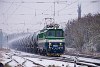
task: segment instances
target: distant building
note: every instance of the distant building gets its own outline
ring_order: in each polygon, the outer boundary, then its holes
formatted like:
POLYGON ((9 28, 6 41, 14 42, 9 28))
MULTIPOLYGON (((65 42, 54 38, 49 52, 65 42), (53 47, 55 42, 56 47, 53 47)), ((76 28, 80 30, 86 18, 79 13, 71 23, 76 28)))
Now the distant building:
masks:
POLYGON ((3 36, 2 29, 0 29, 0 48, 2 48, 2 44, 3 36))

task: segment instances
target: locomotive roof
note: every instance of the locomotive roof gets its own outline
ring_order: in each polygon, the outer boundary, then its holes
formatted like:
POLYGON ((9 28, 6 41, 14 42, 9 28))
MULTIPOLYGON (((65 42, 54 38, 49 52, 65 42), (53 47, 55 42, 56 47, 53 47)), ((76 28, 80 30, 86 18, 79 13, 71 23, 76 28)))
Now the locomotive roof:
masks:
POLYGON ((40 30, 40 32, 45 32, 49 30, 64 30, 60 28, 56 29, 51 28, 47 29, 49 28, 40 30))

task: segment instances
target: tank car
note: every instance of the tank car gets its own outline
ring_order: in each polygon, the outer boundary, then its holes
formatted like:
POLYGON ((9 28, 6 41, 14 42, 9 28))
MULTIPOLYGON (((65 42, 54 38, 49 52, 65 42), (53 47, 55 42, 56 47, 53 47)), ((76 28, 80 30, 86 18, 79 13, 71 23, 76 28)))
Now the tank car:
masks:
POLYGON ((46 25, 44 29, 40 30, 40 32, 36 34, 30 35, 28 35, 24 37, 18 39, 12 42, 11 45, 12 45, 11 48, 21 51, 29 52, 38 54, 42 55, 55 56, 59 56, 64 53, 65 49, 65 44, 64 33, 63 29, 59 28, 59 25, 57 24, 49 24, 51 25, 46 25))
POLYGON ((22 37, 20 37, 10 42, 9 48, 10 47, 12 49, 19 50, 20 51, 33 53, 37 53, 37 49, 36 51, 37 47, 36 40, 35 41, 36 37, 35 39, 36 35, 35 34, 31 35, 32 34, 28 35, 30 34, 26 35, 22 37))

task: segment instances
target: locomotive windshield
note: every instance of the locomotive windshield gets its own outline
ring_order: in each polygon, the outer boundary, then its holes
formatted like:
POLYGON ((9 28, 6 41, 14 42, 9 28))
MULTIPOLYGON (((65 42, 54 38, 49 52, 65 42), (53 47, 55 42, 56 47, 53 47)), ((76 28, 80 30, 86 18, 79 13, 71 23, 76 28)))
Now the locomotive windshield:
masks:
POLYGON ((54 30, 51 30, 47 31, 47 36, 55 37, 55 31, 54 30))
POLYGON ((57 30, 56 33, 56 37, 63 37, 63 31, 61 30, 57 30))
POLYGON ((63 34, 63 30, 61 29, 55 29, 57 30, 53 29, 49 29, 46 33, 46 36, 49 37, 64 37, 63 34))

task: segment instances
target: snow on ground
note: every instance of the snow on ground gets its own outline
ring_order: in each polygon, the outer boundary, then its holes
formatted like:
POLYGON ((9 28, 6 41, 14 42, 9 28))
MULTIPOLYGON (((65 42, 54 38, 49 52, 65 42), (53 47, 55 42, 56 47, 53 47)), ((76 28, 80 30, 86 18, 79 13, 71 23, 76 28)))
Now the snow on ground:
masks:
POLYGON ((10 64, 8 65, 14 67, 19 66, 17 65, 19 64, 14 61, 11 62, 7 64, 10 64))
MULTIPOLYGON (((49 60, 36 58, 24 57, 25 58, 35 62, 36 63, 37 63, 46 67, 50 65, 53 65, 61 67, 66 67, 67 66, 74 67, 74 64, 73 63, 61 62, 62 61, 49 60)), ((31 56, 35 54, 32 54, 18 51, 14 53, 17 55, 18 54, 31 56)), ((11 57, 14 59, 15 59, 22 64, 24 60, 25 59, 21 59, 23 58, 16 56, 11 57)), ((24 64, 26 67, 28 67, 29 64, 30 66, 31 67, 33 65, 32 62, 28 61, 24 64)))
POLYGON ((50 65, 53 65, 63 67, 61 66, 66 67, 67 65, 71 65, 69 66, 73 67, 73 64, 69 64, 64 62, 51 60, 42 59, 34 58, 26 58, 40 64, 46 66, 46 67, 50 65))
MULTIPOLYGON (((25 67, 34 67, 39 66, 37 64, 47 67, 50 65, 53 65, 61 67, 74 67, 74 63, 63 62, 61 61, 49 60, 45 59, 35 58, 29 57, 35 55, 35 56, 39 56, 38 55, 27 53, 13 50, 9 51, 8 53, 4 53, 2 54, 3 56, 3 61, 1 61, 3 64, 8 63, 11 67, 15 67, 16 66, 21 65, 25 67), (26 55, 25 57, 20 57, 23 56, 26 55), (32 62, 31 63, 31 61, 32 61, 32 62)), ((86 66, 81 66, 77 65, 76 67, 88 67, 86 66)), ((70 56, 66 56, 69 57, 70 59, 70 56)), ((80 59, 81 59, 81 58, 80 57, 80 59)), ((40 67, 41 67, 41 66, 40 65, 40 67)))
POLYGON ((100 59, 95 59, 82 57, 72 56, 67 55, 63 55, 63 57, 66 57, 71 58, 75 60, 75 59, 78 60, 89 62, 98 63, 100 63, 100 59))
POLYGON ((16 56, 12 56, 12 59, 15 59, 18 63, 22 64, 25 60, 24 58, 16 56))
MULTIPOLYGON (((36 63, 37 63, 46 67, 50 65, 56 65, 54 66, 64 67, 69 66, 70 67, 74 67, 74 64, 72 63, 63 62, 61 61, 49 60, 36 58, 24 57, 25 58, 35 62, 36 63)), ((18 51, 17 50, 16 54, 19 53, 20 55, 20 52, 22 56, 23 55, 33 56, 34 54, 27 53, 18 51)), ((27 61, 28 62, 24 64, 27 66, 27 64, 31 64, 30 65, 32 64, 27 61)), ((17 58, 16 56, 15 60, 17 58)), ((79 67, 78 64, 77 67, 79 67)), ((85 65, 84 67, 86 67, 85 65)), ((35 54, 35 56, 36 56, 36 55, 35 54)), ((38 56, 38 55, 37 54, 37 56, 38 56)))
POLYGON ((34 65, 32 62, 26 61, 26 64, 25 62, 24 67, 31 67, 35 66, 36 67, 38 65, 34 65))
POLYGON ((94 63, 100 63, 100 60, 99 59, 95 59, 87 58, 80 57, 77 59, 89 62, 94 62, 92 63, 96 62, 94 63))
MULTIPOLYGON (((25 65, 22 66, 27 67, 32 67, 37 66, 32 63, 33 62, 25 61, 27 60, 23 58, 18 56, 14 56, 14 54, 20 54, 20 52, 15 53, 14 51, 9 51, 8 53, 4 52, 2 52, 2 56, 4 57, 0 58, 1 59, 3 60, 1 62, 0 60, 1 63, 6 64, 7 64, 12 67, 18 66, 18 67, 23 64, 25 65), (12 57, 12 55, 13 55, 13 56, 12 57), (26 63, 24 63, 24 62, 25 62, 26 63)), ((26 54, 24 53, 23 53, 24 55, 26 54)))

